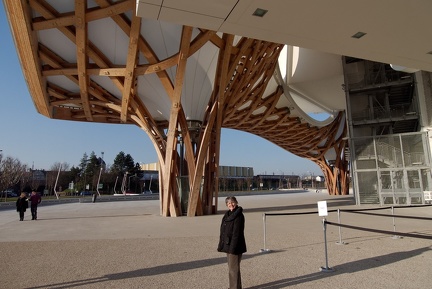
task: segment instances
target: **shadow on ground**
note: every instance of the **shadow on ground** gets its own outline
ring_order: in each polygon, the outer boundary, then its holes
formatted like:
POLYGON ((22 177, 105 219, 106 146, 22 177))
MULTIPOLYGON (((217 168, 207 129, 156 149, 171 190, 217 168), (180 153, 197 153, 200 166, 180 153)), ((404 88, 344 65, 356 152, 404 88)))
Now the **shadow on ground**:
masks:
MULTIPOLYGON (((324 268, 334 270, 331 272, 318 272, 291 278, 287 278, 257 285, 247 289, 264 289, 269 288, 274 289, 278 289, 322 279, 341 274, 348 274, 379 267, 414 257, 430 250, 430 247, 424 247, 415 250, 398 252, 350 262, 336 266, 332 268, 324 268)), ((197 269, 210 266, 218 265, 227 262, 225 257, 216 258, 178 263, 158 266, 125 272, 103 275, 105 276, 84 279, 67 282, 43 285, 31 288, 68 288, 76 286, 81 286, 116 280, 122 280, 130 278, 136 278, 197 269)), ((262 254, 246 255, 245 259, 257 257, 262 254)))

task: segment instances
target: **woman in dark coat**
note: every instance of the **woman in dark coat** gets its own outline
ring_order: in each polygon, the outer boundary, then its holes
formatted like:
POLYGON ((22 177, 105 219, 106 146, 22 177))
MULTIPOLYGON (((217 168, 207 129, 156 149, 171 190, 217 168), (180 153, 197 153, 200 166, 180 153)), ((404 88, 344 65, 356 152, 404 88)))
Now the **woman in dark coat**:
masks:
POLYGON ((242 289, 240 265, 242 254, 246 252, 246 244, 244 234, 245 220, 242 207, 238 206, 238 203, 235 197, 226 197, 225 202, 229 210, 224 215, 221 223, 220 232, 220 238, 218 246, 218 251, 227 253, 228 266, 229 272, 229 289, 242 289))
POLYGON ((19 211, 20 221, 24 221, 24 214, 26 210, 28 207, 28 202, 26 193, 21 193, 20 197, 18 198, 16 202, 16 208, 18 213, 19 211))

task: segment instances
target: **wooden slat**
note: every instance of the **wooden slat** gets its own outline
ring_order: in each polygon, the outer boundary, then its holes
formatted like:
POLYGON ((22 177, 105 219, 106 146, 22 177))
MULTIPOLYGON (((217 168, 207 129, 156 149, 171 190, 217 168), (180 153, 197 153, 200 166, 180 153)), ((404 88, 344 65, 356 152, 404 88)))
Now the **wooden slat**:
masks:
POLYGON ((85 19, 86 7, 87 0, 75 0, 76 38, 77 63, 78 77, 83 110, 85 114, 88 121, 92 121, 93 117, 90 108, 88 93, 88 77, 86 73, 87 63, 87 55, 86 51, 87 45, 86 46, 87 38, 87 27, 85 19))
MULTIPOLYGON (((86 50, 87 56, 91 59, 101 68, 107 68, 113 66, 108 60, 91 42, 87 40, 87 46, 86 50)), ((34 0, 30 0, 31 6, 46 19, 52 19, 56 18, 61 15, 51 7, 44 1, 40 0, 38 1, 34 0)), ((76 43, 76 36, 74 31, 68 27, 61 27, 57 29, 63 33, 66 37, 74 43, 76 43)), ((121 91, 123 90, 123 83, 116 77, 110 77, 116 87, 121 91)))
POLYGON ((9 0, 3 1, 8 19, 11 25, 11 29, 17 50, 18 55, 22 67, 25 72, 24 76, 35 106, 38 112, 48 117, 52 117, 48 102, 48 97, 45 90, 45 80, 42 76, 39 68, 40 64, 37 54, 37 40, 32 31, 30 25, 31 21, 29 18, 30 14, 28 12, 30 9, 25 1, 9 0))
MULTIPOLYGON (((151 47, 143 37, 140 37, 138 45, 140 51, 149 62, 150 63, 155 63, 159 62, 159 60, 156 55, 156 54, 151 47)), ((173 89, 173 85, 166 71, 167 70, 159 70, 155 71, 161 81, 162 84, 167 92, 169 97, 172 97, 173 89)), ((128 36, 130 32, 130 26, 122 16, 116 15, 112 15, 111 17, 119 27, 123 30, 128 36)), ((111 5, 110 1, 104 0, 95 0, 96 3, 102 7, 106 7, 111 5)), ((129 1, 135 1, 131 0, 129 1)))
POLYGON ((126 123, 127 117, 127 113, 129 106, 129 100, 133 97, 131 89, 135 78, 134 71, 137 61, 138 42, 140 31, 141 21, 141 17, 132 16, 132 25, 130 33, 130 36, 126 66, 124 82, 124 86, 122 96, 122 102, 121 121, 126 123))
MULTIPOLYGON (((171 180, 176 177, 173 174, 173 159, 176 152, 178 119, 178 114, 180 110, 181 102, 181 95, 185 72, 188 52, 192 30, 192 27, 184 27, 183 29, 177 68, 176 73, 174 91, 173 91, 171 108, 168 131, 167 134, 167 146, 165 159, 164 174, 169 177, 164 180, 163 206, 164 216, 167 216, 170 208, 170 193, 173 189, 171 188, 172 184, 171 180)), ((172 214, 178 212, 169 212, 172 214)))
MULTIPOLYGON (((92 10, 87 13, 86 21, 87 23, 93 21, 105 18, 109 16, 123 13, 134 9, 136 4, 132 1, 125 1, 123 2, 115 3, 110 6, 103 8, 92 10)), ((64 16, 60 16, 54 19, 50 19, 42 21, 38 21, 33 23, 33 29, 36 31, 57 28, 68 26, 75 25, 76 22, 75 15, 68 15, 64 16)), ((35 6, 39 4, 33 0, 32 2, 35 6)))
POLYGON ((215 193, 214 199, 215 205, 215 213, 218 209, 218 199, 219 177, 220 148, 221 136, 221 132, 223 120, 223 116, 225 104, 225 89, 228 83, 228 71, 230 62, 229 62, 231 54, 232 54, 234 37, 235 36, 227 34, 223 36, 224 44, 223 49, 220 50, 218 65, 216 74, 219 80, 217 83, 217 95, 220 96, 216 99, 218 107, 217 118, 215 124, 214 131, 215 129, 215 147, 214 147, 216 171, 215 172, 216 178, 214 183, 215 193))

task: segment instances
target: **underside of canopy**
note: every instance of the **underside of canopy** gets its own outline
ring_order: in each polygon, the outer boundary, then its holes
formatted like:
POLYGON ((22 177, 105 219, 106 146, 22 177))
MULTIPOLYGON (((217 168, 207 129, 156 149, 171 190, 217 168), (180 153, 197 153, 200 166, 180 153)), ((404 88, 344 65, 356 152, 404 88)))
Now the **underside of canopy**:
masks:
POLYGON ((340 59, 334 56, 286 46, 280 44, 198 28, 137 17, 135 1, 80 0, 70 1, 31 0, 27 1, 4 0, 11 27, 24 75, 37 111, 49 118, 89 122, 133 124, 143 129, 152 141, 161 164, 160 179, 162 215, 179 217, 182 213, 180 177, 187 176, 187 215, 192 216, 215 212, 217 201, 220 130, 226 128, 242 130, 264 138, 297 155, 315 161, 323 171, 330 194, 348 194, 348 166, 345 158, 346 130, 344 95, 340 86, 343 82, 340 59), (330 116, 325 122, 318 122, 308 116, 308 112, 325 111, 330 116), (309 76, 302 66, 315 57, 316 66, 309 76), (326 65, 320 67, 320 58, 326 65))

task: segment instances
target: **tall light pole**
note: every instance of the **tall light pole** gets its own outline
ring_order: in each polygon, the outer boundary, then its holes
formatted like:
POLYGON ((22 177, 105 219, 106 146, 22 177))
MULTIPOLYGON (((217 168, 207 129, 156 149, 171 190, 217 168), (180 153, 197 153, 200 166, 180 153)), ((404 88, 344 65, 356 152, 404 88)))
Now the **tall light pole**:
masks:
POLYGON ((126 192, 126 184, 128 172, 126 172, 123 177, 121 188, 121 191, 124 195, 126 192))
POLYGON ((54 187, 54 192, 56 196, 57 199, 59 199, 59 196, 56 189, 60 173, 62 165, 62 163, 60 163, 57 176, 54 187))
POLYGON ((314 187, 314 183, 313 178, 314 173, 310 171, 306 171, 310 174, 309 175, 311 182, 311 189, 315 188, 314 187))
POLYGON ((128 189, 130 192, 130 180, 132 177, 136 177, 136 174, 129 176, 128 179, 128 189))
POLYGON ((312 178, 311 176, 312 185, 313 190, 314 188, 314 174, 312 171, 312 178))
POLYGON ((96 190, 98 195, 100 196, 99 187, 101 175, 103 168, 104 161, 103 160, 104 152, 101 152, 102 158, 101 156, 100 166, 100 170, 98 179, 97 186, 96 190))

